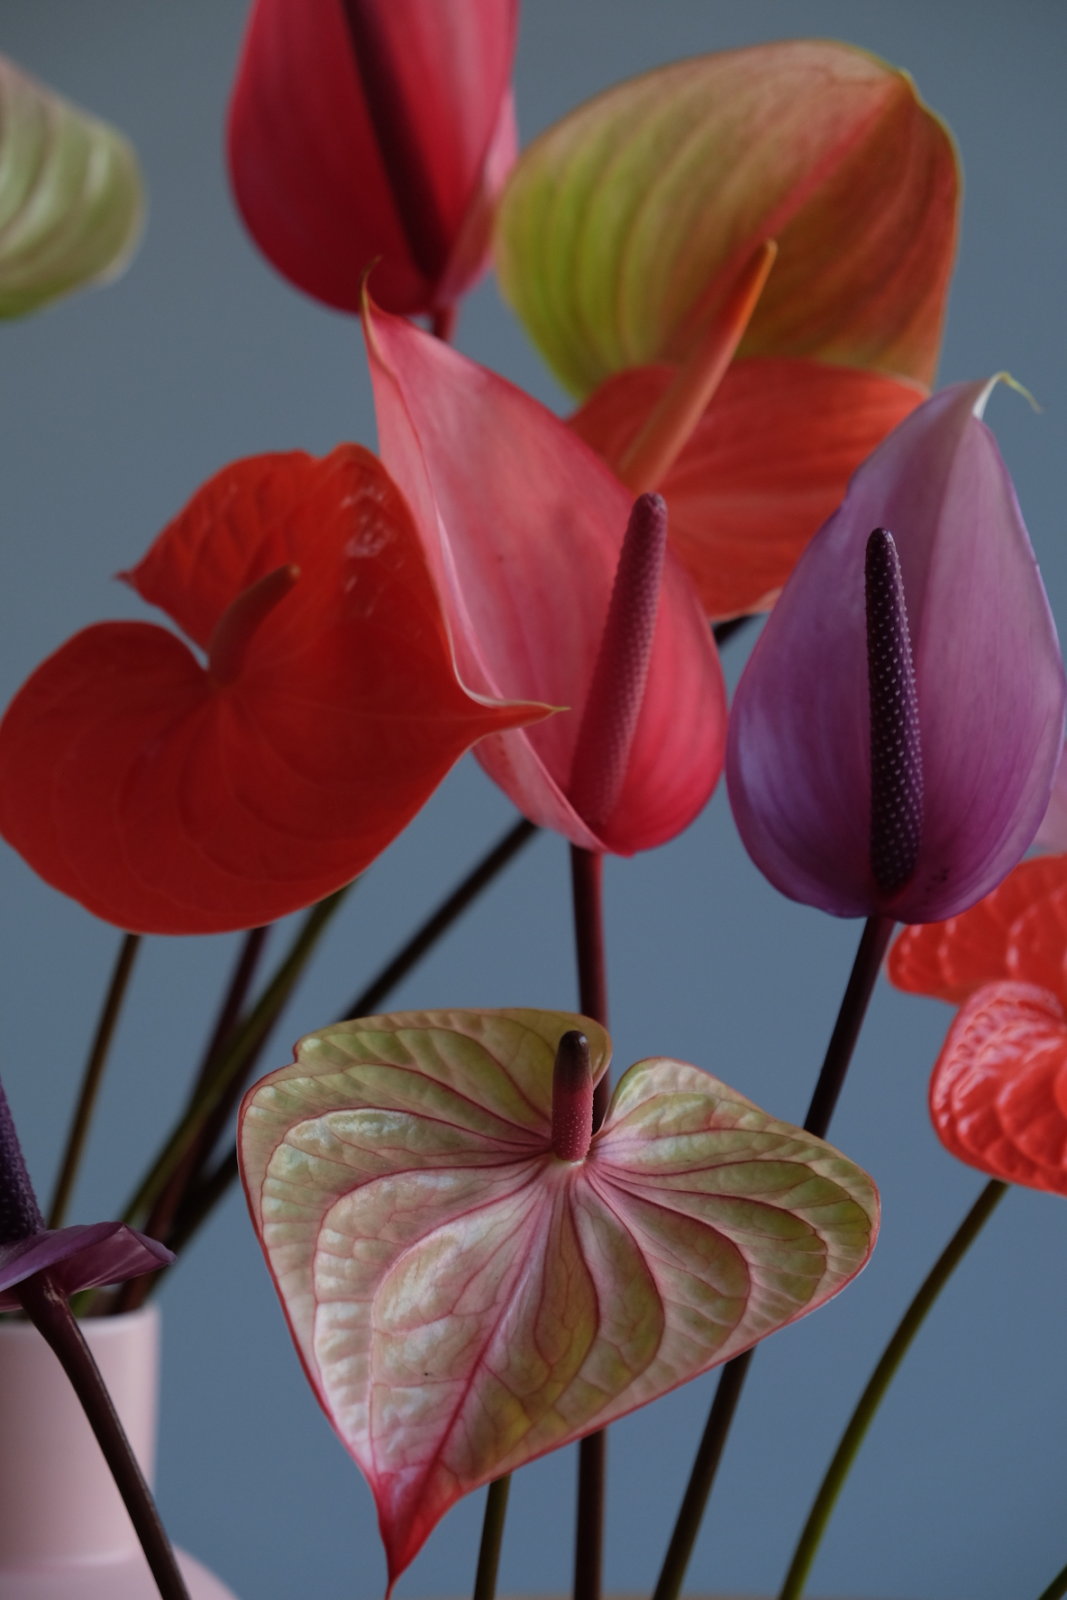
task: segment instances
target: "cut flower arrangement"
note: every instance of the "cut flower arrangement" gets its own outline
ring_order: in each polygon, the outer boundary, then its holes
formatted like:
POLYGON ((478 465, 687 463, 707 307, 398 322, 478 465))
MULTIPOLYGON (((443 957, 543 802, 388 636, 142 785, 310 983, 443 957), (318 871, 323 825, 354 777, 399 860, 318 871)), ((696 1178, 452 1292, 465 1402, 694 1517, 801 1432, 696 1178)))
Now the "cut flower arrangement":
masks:
MULTIPOLYGON (((677 1597, 763 1342, 843 1292, 871 1258, 881 1221, 877 1179, 835 1146, 831 1124, 884 957, 894 984, 959 1008, 930 1083, 930 1118, 946 1151, 988 1179, 951 1239, 925 1238, 928 1270, 850 1415, 782 1577, 781 1600, 799 1600, 850 1466, 890 1382, 945 1285, 1010 1185, 1067 1194, 1064 672, 1055 627, 1012 484, 984 418, 998 375, 937 388, 935 374, 957 241, 959 177, 952 138, 904 73, 852 45, 798 40, 689 58, 610 88, 519 149, 512 93, 518 0, 254 0, 230 97, 226 149, 234 203, 256 248, 291 285, 345 318, 374 399, 378 453, 348 439, 321 456, 276 448, 221 464, 120 575, 145 608, 135 620, 97 621, 57 647, 17 690, 0 724, 0 833, 40 878, 121 934, 47 1209, 39 1201, 0 1088, 0 1314, 31 1321, 56 1352, 91 1421, 164 1600, 192 1593, 105 1393, 82 1330, 144 1306, 238 1180, 307 1383, 374 1496, 390 1592, 439 1523, 465 1495, 484 1490, 484 1522, 470 1570, 476 1600, 493 1600, 513 1474, 545 1454, 577 1445, 573 1595, 600 1600, 611 1423, 718 1368, 706 1425, 663 1553, 654 1600, 677 1597), (612 1063, 610 926, 603 909, 604 859, 657 850, 694 823, 721 780, 750 859, 784 897, 863 925, 839 1010, 798 1125, 748 1096, 743 1055, 612 1063), (241 936, 181 1111, 153 1149, 131 1152, 129 1201, 117 1218, 69 1220, 112 1038, 145 939, 241 936), (353 891, 468 750, 519 816, 442 903, 414 906, 410 939, 286 1055, 276 1024, 353 891), (569 853, 577 993, 544 1010, 470 986, 450 1004, 387 1012, 390 992, 542 831, 560 836, 569 853), (462 299, 487 269, 576 408, 563 418, 462 351, 462 299), (766 617, 731 698, 719 661, 766 617)), ((142 225, 138 161, 123 137, 7 62, 2 65, 0 305, 19 318, 122 267, 142 225)), ((1035 1597, 1067 1595, 1067 1565, 1035 1597)))

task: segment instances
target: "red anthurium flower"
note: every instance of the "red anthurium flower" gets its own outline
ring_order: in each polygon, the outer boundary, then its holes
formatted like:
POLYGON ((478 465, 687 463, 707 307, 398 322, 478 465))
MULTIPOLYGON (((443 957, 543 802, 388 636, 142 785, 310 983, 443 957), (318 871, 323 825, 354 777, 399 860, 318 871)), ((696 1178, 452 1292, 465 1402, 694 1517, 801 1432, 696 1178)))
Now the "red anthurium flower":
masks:
POLYGON ((517 28, 519 0, 267 0, 254 0, 229 112, 229 155, 235 197, 251 234, 273 265, 305 292, 342 310, 359 311, 362 276, 375 260, 374 292, 393 312, 414 313, 446 309, 483 269, 493 204, 515 153, 515 131, 509 82, 517 28))
POLYGON ((536 699, 568 709, 535 732, 491 740, 478 748, 478 760, 528 816, 585 848, 629 854, 673 838, 703 807, 721 771, 725 724, 725 698, 717 656, 686 576, 669 556, 646 583, 639 540, 662 519, 649 498, 631 524, 637 571, 634 631, 625 604, 609 626, 611 597, 628 591, 623 553, 633 497, 566 425, 524 393, 401 320, 368 308, 365 317, 382 455, 410 504, 447 609, 463 681, 487 697, 536 699), (581 770, 590 749, 606 757, 609 746, 620 777, 609 798, 590 799, 581 770), (631 701, 623 738, 600 682, 631 701), (612 673, 595 672, 602 652, 619 663, 612 673))
POLYGON ((920 101, 910 78, 867 53, 833 41, 772 43, 675 63, 619 85, 567 115, 524 152, 509 179, 497 225, 497 263, 503 290, 563 382, 586 402, 573 423, 634 488, 661 490, 670 508, 672 540, 713 618, 770 605, 803 547, 840 499, 851 471, 924 396, 936 364, 956 237, 959 175, 949 133, 920 101), (650 408, 673 441, 656 474, 635 482, 620 461, 649 422, 650 408), (692 395, 694 368, 703 370, 702 423, 678 425, 692 395), (776 254, 770 277, 758 257, 771 248, 776 254))
POLYGON ((250 1090, 242 1109, 238 1146, 249 1205, 303 1365, 326 1414, 369 1481, 376 1500, 392 1584, 459 1496, 656 1398, 824 1303, 862 1269, 874 1244, 879 1204, 871 1179, 824 1142, 770 1116, 694 1065, 663 1059, 643 1060, 623 1075, 600 1130, 592 1133, 592 1087, 609 1065, 610 1042, 601 1027, 578 1016, 517 1010, 405 1014, 343 1023, 302 1040, 295 1061, 250 1090))
POLYGON ((1067 1018, 1060 1000, 1049 991, 1022 983, 996 983, 977 990, 961 1010, 947 1038, 930 1082, 930 1110, 935 1129, 946 1148, 960 1159, 997 1179, 1067 1196, 1067 1018))
POLYGON ((1015 495, 994 440, 980 419, 990 384, 952 387, 927 401, 901 424, 853 476, 845 501, 804 553, 763 631, 734 697, 728 756, 730 799, 746 849, 775 886, 793 898, 839 915, 878 915, 911 922, 938 921, 970 906, 1007 874, 1033 839, 1047 804, 1063 737, 1064 673, 1054 626, 1015 495))
POLYGON ((159 606, 186 636, 146 623, 105 623, 79 633, 44 663, 17 695, 0 727, 0 831, 43 877, 108 921, 141 932, 202 933, 260 925, 322 897, 355 877, 405 826, 461 754, 480 737, 546 714, 546 707, 499 704, 466 689, 457 675, 447 625, 407 507, 377 459, 357 446, 342 446, 321 461, 298 452, 236 461, 207 483, 126 578, 144 599, 159 606))
POLYGON ((898 988, 955 1002, 963 1006, 946 1039, 930 1083, 930 1110, 936 1131, 950 1153, 996 1178, 1066 1195, 1067 1191, 1067 855, 1024 861, 978 904, 945 922, 904 929, 889 955, 888 974, 898 988))
POLYGON ((890 979, 898 988, 960 1005, 984 985, 1008 980, 1045 988, 1067 1005, 1067 855, 1034 858, 1020 863, 993 890, 971 908, 947 920, 904 929, 891 948, 887 969, 890 979))

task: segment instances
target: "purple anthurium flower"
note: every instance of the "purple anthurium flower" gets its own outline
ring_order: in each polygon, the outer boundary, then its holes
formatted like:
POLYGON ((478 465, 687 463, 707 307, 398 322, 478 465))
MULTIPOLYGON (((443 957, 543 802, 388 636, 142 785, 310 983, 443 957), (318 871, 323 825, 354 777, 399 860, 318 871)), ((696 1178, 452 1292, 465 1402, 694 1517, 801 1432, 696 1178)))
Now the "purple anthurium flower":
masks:
POLYGON ((79 1290, 120 1282, 166 1265, 174 1256, 168 1249, 124 1224, 112 1221, 50 1230, 46 1226, 34 1194, 2 1083, 0 1083, 0 1311, 19 1310, 23 1304, 22 1286, 46 1273, 51 1284, 67 1299, 79 1290))
POLYGON ((771 616, 738 688, 730 725, 727 772, 731 803, 744 844, 760 869, 785 895, 839 915, 882 915, 910 922, 940 920, 960 912, 986 894, 1023 855, 1045 812, 1063 737, 1065 684, 1054 624, 1012 486, 992 436, 979 418, 994 381, 945 389, 914 411, 856 471, 843 502, 804 554, 771 616))

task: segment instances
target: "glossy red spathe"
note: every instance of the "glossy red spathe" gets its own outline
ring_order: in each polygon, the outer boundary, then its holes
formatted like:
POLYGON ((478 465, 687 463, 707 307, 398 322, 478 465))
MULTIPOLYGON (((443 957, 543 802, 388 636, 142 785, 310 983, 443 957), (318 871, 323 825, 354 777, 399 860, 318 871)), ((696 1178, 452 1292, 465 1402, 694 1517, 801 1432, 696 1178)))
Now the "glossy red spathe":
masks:
POLYGON ((457 674, 448 627, 407 507, 376 458, 349 444, 320 460, 297 452, 235 461, 204 486, 125 579, 186 635, 149 623, 111 622, 83 630, 46 661, 20 690, 0 727, 0 830, 41 876, 103 918, 133 932, 204 933, 260 925, 317 900, 351 880, 399 833, 463 752, 481 736, 546 713, 545 708, 500 704, 467 690, 457 674))

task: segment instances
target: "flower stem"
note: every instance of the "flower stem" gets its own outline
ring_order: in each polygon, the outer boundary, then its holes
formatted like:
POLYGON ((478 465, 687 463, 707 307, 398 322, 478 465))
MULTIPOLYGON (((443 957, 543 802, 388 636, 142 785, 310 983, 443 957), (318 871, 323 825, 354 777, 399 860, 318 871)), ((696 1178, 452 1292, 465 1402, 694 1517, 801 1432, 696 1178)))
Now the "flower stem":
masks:
POLYGON ((48 1217, 48 1228, 57 1229, 63 1225, 83 1151, 112 1039, 141 940, 140 935, 127 933, 122 940, 84 1070, 79 1095, 69 1130, 48 1217))
MULTIPOLYGON (((882 1354, 848 1422, 813 1503, 779 1595, 779 1600, 799 1600, 822 1538, 846 1478, 885 1393, 925 1319, 960 1261, 1006 1192, 1007 1184, 999 1180, 990 1180, 984 1188, 921 1285, 882 1354)), ((1040 1600, 1051 1600, 1065 1591, 1052 1589, 1040 1600)), ((1063 1577, 1067 1585, 1067 1568, 1063 1577)))
POLYGON ((510 1484, 510 1473, 489 1484, 487 1496, 472 1600, 494 1600, 510 1484))
MULTIPOLYGON (((220 1098, 147 1214, 144 1231, 164 1243, 173 1231, 175 1219, 188 1192, 198 1184, 243 1083, 243 1075, 234 1079, 229 1092, 220 1098)), ((241 945, 238 958, 187 1101, 186 1111, 194 1112, 212 1079, 215 1065, 237 1028, 270 928, 260 927, 248 931, 241 945)), ((152 1292, 153 1275, 146 1274, 127 1280, 117 1292, 111 1310, 116 1315, 140 1308, 152 1292)), ((261 1044, 266 1042, 266 1031, 261 1036, 261 1044)))
POLYGON ((391 990, 415 967, 421 958, 453 924, 467 908, 539 831, 535 824, 522 819, 507 831, 374 977, 340 1014, 338 1021, 373 1015, 391 990))
POLYGON ((123 1220, 131 1221, 144 1215, 153 1206, 202 1127, 233 1084, 241 1081, 279 1016, 330 921, 351 886, 347 886, 313 906, 303 920, 284 959, 254 1007, 235 1030, 200 1093, 197 1103, 186 1111, 159 1152, 123 1212, 123 1220))
POLYGON ((65 1298, 44 1274, 37 1274, 18 1286, 23 1308, 55 1353, 76 1393, 128 1511, 162 1600, 189 1600, 188 1592, 150 1491, 84 1336, 65 1298))
POLYGON ((872 916, 866 922, 835 1025, 803 1125, 804 1130, 821 1138, 825 1138, 866 1013, 872 991, 895 924, 891 918, 872 916))
MULTIPOLYGON (((602 855, 573 846, 570 852, 580 1012, 607 1027, 607 998, 602 899, 602 855)), ((606 1466, 606 1430, 601 1430, 581 1440, 578 1447, 578 1475, 574 1586, 574 1600, 599 1600, 602 1586, 602 1563, 606 1466)), ((609 1092, 607 1072, 598 1083, 593 1098, 593 1127, 598 1129, 606 1112, 609 1092)))
MULTIPOLYGON (((679 1595, 754 1351, 750 1349, 724 1365, 652 1600, 678 1600, 679 1595)), ((820 1138, 825 1137, 846 1074, 894 924, 890 918, 872 917, 867 920, 803 1127, 820 1138)))
MULTIPOLYGON (((475 866, 357 996, 341 1011, 338 1022, 374 1014, 393 988, 415 967, 423 955, 434 945, 482 892, 540 830, 525 818, 514 825, 475 866)), ((236 1152, 231 1147, 208 1175, 185 1193, 170 1238, 172 1249, 180 1250, 228 1191, 238 1175, 236 1152)))

